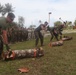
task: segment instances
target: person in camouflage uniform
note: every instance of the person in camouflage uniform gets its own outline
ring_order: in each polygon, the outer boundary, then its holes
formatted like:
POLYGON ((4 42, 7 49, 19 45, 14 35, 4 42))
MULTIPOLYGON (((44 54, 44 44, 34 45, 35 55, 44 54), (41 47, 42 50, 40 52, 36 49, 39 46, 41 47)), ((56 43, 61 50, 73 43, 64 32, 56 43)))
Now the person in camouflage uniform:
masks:
POLYGON ((48 25, 47 30, 50 31, 51 36, 50 40, 51 42, 54 37, 55 37, 57 41, 59 40, 58 37, 58 32, 56 27, 49 27, 48 25))
POLYGON ((66 25, 62 24, 56 27, 49 27, 48 25, 47 30, 50 31, 51 37, 50 41, 53 41, 51 40, 55 37, 58 42, 59 38, 58 40, 59 35, 61 40, 62 38, 62 33, 63 29, 65 26, 66 25))
POLYGON ((40 39, 41 46, 45 45, 43 44, 44 42, 44 38, 41 32, 41 30, 46 30, 46 26, 48 25, 48 22, 43 23, 45 24, 40 24, 34 31, 36 41, 35 42, 35 46, 37 47, 39 40, 40 39))
MULTIPOLYGON (((0 31, 2 31, 2 33, 0 35, 1 36, 0 41, 1 39, 3 43, 1 44, 5 44, 7 52, 8 51, 10 51, 10 46, 9 48, 8 44, 7 31, 10 26, 11 22, 14 20, 15 16, 13 13, 8 13, 8 14, 6 18, 2 17, 0 17, 0 27, 1 27, 0 31)), ((1 50, 0 48, 0 58, 3 51, 3 46, 1 50)))

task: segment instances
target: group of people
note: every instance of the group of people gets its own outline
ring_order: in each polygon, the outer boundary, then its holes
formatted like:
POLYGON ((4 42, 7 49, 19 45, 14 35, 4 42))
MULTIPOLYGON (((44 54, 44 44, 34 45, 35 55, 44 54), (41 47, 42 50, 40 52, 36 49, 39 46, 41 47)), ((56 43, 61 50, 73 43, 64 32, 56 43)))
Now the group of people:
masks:
MULTIPOLYGON (((50 28, 47 21, 45 21, 44 24, 40 24, 34 31, 35 37, 35 47, 37 47, 40 39, 41 46, 44 46, 44 37, 41 32, 41 30, 43 30, 48 31, 46 30, 50 31, 50 32, 52 36, 50 40, 51 41, 55 35, 55 37, 58 41, 59 40, 58 37, 59 33, 62 37, 62 32, 61 34, 63 27, 64 29, 64 25, 59 25, 61 26, 57 28, 55 27, 51 28, 51 26, 50 28)), ((8 13, 7 17, 3 20, 6 22, 2 22, 4 23, 0 25, 0 58, 3 51, 3 46, 5 43, 6 49, 8 52, 12 50, 10 48, 8 44, 7 30, 10 24, 11 23, 12 23, 15 17, 16 16, 12 13, 8 13)))
POLYGON ((55 37, 58 42, 59 40, 58 38, 60 34, 60 39, 62 39, 62 33, 64 26, 65 28, 65 23, 60 25, 57 27, 49 27, 47 20, 46 22, 45 20, 44 24, 41 24, 35 29, 34 34, 35 32, 35 37, 36 41, 35 42, 35 46, 37 46, 40 38, 41 47, 42 46, 44 46, 44 38, 41 32, 41 30, 49 31, 51 35, 51 37, 50 41, 53 41, 51 40, 55 37))
POLYGON ((18 25, 12 24, 11 28, 10 28, 7 30, 8 34, 7 33, 8 41, 10 44, 15 44, 13 43, 19 42, 26 41, 28 37, 28 30, 24 27, 19 27, 18 25))

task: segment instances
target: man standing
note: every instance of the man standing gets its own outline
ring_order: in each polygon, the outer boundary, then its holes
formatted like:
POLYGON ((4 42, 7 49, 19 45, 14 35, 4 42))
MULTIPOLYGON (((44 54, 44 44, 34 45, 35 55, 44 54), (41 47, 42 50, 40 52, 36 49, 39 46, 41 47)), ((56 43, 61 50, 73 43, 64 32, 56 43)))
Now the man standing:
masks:
POLYGON ((62 24, 57 27, 58 33, 60 35, 60 39, 62 39, 62 33, 63 29, 65 26, 66 25, 62 24))
POLYGON ((35 29, 34 34, 35 32, 35 37, 36 41, 35 42, 35 46, 37 46, 39 41, 40 38, 41 47, 42 45, 43 47, 43 42, 44 38, 41 32, 39 31, 44 30, 46 30, 46 26, 48 25, 48 22, 43 23, 45 24, 41 24, 35 29))
MULTIPOLYGON (((16 16, 12 13, 8 13, 7 17, 6 18, 2 17, 0 19, 0 28, 1 26, 0 31, 1 32, 0 37, 1 37, 0 40, 2 40, 3 43, 1 44, 5 44, 7 52, 8 51, 10 51, 10 46, 9 48, 8 44, 7 31, 15 17, 16 16)), ((3 47, 1 47, 0 52, 0 57, 3 51, 3 47)), ((1 46, 1 45, 0 44, 0 46, 1 46)))

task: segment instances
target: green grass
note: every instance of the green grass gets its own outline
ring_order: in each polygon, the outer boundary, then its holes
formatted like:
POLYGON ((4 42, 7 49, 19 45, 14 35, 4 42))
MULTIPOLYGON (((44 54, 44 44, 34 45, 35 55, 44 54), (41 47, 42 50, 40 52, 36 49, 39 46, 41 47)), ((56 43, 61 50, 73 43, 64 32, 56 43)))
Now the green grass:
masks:
MULTIPOLYGON (((68 41, 64 41, 64 42, 63 46, 55 47, 50 47, 48 46, 50 37, 48 37, 44 39, 45 41, 44 40, 45 46, 43 47, 44 51, 44 55, 43 57, 32 59, 34 58, 28 58, 20 59, 9 61, 4 61, 0 60, 0 75, 76 75, 76 34, 67 34, 68 36, 72 36, 73 38, 72 40, 68 41), (27 73, 20 74, 18 71, 19 67, 20 68, 23 67, 29 68, 29 72, 27 73)), ((12 50, 19 49, 19 50, 21 49, 25 49, 34 48, 34 44, 35 40, 31 40, 31 41, 22 42, 10 45, 12 49, 12 50)), ((55 41, 54 39, 53 41, 55 41)))

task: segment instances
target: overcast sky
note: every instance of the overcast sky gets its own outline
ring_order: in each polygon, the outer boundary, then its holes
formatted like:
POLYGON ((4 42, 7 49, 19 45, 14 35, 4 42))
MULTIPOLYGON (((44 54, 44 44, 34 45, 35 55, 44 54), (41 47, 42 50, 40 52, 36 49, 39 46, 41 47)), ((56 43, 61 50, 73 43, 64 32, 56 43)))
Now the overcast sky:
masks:
POLYGON ((52 12, 52 14, 50 14, 50 26, 53 26, 53 23, 58 20, 59 20, 59 16, 60 18, 61 16, 62 20, 67 21, 65 20, 72 21, 73 22, 76 18, 76 0, 0 0, 0 3, 3 5, 7 3, 13 4, 11 5, 16 8, 14 10, 14 12, 16 16, 15 20, 13 20, 17 22, 18 20, 18 16, 23 16, 25 20, 25 26, 28 27, 29 27, 30 24, 35 24, 37 27, 40 19, 44 24, 44 21, 48 21, 49 19, 49 14, 47 13, 52 12))

